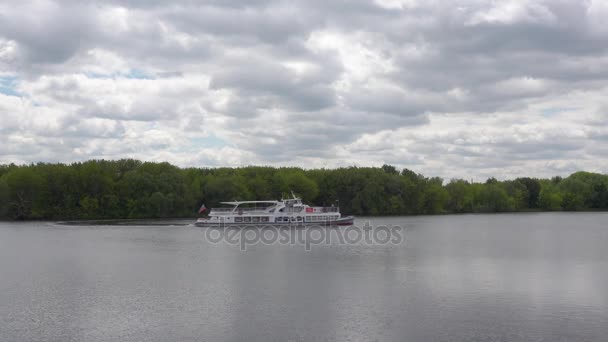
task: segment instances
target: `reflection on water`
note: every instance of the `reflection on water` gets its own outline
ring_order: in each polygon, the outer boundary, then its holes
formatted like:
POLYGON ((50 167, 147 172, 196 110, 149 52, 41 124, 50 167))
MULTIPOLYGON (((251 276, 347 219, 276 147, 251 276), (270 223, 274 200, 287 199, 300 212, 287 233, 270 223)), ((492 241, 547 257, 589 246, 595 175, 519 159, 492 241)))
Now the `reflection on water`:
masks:
POLYGON ((399 245, 315 245, 309 252, 297 245, 255 245, 242 252, 238 246, 208 243, 203 237, 203 229, 187 225, 188 221, 131 222, 127 225, 58 225, 50 223, 0 223, 0 341, 142 341, 192 340, 229 341, 343 340, 420 341, 604 341, 608 333, 608 230, 604 227, 608 214, 601 213, 484 215, 374 218, 371 225, 401 225, 407 227, 404 243, 399 245))

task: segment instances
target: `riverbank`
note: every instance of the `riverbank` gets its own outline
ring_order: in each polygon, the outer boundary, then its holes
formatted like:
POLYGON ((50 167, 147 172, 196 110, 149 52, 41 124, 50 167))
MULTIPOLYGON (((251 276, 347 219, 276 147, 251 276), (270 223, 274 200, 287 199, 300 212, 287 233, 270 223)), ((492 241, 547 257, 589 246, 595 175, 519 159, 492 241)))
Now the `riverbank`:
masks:
MULTIPOLYGON (((15 220, 0 219, 0 222, 10 223, 29 222, 54 222, 58 224, 69 225, 96 225, 100 224, 121 225, 127 225, 136 224, 142 226, 149 225, 153 226, 160 225, 167 225, 162 222, 171 222, 172 225, 176 221, 190 221, 194 222, 199 217, 168 217, 160 218, 150 217, 148 218, 139 218, 135 219, 131 218, 94 219, 57 219, 59 220, 41 219, 15 220)), ((599 213, 608 212, 608 210, 602 209, 591 209, 572 211, 546 211, 538 209, 534 210, 496 212, 476 212, 454 213, 421 214, 403 215, 357 215, 356 219, 373 219, 382 218, 405 217, 422 217, 445 216, 479 215, 498 214, 524 214, 561 213, 565 214, 588 213, 599 213)))

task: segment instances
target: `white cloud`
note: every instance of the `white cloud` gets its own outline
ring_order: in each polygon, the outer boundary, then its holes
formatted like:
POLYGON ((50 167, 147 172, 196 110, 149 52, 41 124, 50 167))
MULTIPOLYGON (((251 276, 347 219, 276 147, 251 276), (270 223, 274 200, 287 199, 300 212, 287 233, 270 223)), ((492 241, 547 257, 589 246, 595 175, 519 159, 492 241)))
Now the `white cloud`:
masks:
POLYGON ((557 18, 548 8, 544 6, 543 1, 529 0, 505 0, 503 1, 497 1, 487 2, 491 5, 488 8, 482 9, 474 13, 469 23, 473 25, 483 23, 514 24, 520 22, 545 23, 553 23, 557 18))
POLYGON ((529 77, 520 77, 516 78, 512 78, 497 82, 493 88, 496 93, 513 96, 523 96, 521 97, 536 95, 541 95, 546 94, 549 90, 550 84, 551 82, 546 80, 529 77))
POLYGON ((608 2, 601 0, 590 0, 587 9, 587 14, 589 18, 589 24, 592 30, 598 34, 602 35, 605 37, 608 33, 608 29, 606 26, 606 19, 608 16, 608 2))
POLYGON ((133 157, 148 160, 165 160, 182 166, 295 165, 310 167, 393 164, 430 175, 468 178, 563 175, 578 169, 608 172, 608 136, 606 102, 608 74, 608 46, 603 22, 608 8, 603 1, 463 1, 456 7, 447 2, 399 0, 355 1, 338 5, 324 1, 285 2, 270 0, 251 2, 223 1, 200 4, 189 1, 166 3, 116 0, 99 6, 87 3, 46 1, 2 3, 0 12, 0 163, 133 157))

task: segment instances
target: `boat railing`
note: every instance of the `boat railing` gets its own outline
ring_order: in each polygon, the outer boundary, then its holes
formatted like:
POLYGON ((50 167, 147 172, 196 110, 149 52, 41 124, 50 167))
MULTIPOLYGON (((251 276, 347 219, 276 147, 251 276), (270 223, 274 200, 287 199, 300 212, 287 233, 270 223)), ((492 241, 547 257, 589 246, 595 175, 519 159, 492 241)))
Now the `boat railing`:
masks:
POLYGON ((313 210, 313 212, 321 212, 325 213, 334 212, 338 212, 339 210, 339 208, 334 206, 330 207, 311 207, 313 210))
POLYGON ((233 211, 234 208, 213 208, 209 211, 212 212, 224 212, 228 213, 233 211))
POLYGON ((258 207, 256 208, 212 208, 210 212, 210 214, 217 215, 225 215, 234 214, 239 215, 243 213, 249 213, 247 214, 256 213, 266 213, 267 211, 270 207, 258 207))
MULTIPOLYGON (((273 207, 244 207, 242 208, 238 207, 236 208, 212 208, 210 211, 210 215, 241 215, 245 213, 249 214, 260 213, 268 213, 268 210, 273 207)), ((339 208, 334 206, 329 207, 309 207, 306 212, 321 213, 332 213, 339 212, 339 208), (308 211, 310 209, 313 211, 308 211)), ((289 213, 297 213, 304 212, 304 207, 289 207, 284 209, 280 212, 289 213)))

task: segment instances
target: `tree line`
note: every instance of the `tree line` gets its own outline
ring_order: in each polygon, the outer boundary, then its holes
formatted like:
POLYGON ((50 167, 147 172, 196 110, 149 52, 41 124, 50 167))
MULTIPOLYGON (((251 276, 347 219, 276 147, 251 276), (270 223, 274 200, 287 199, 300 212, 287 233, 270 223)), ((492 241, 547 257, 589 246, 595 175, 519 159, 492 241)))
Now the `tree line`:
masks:
POLYGON ((48 219, 52 220, 193 217, 202 203, 209 207, 217 206, 221 201, 279 199, 292 191, 301 196, 306 203, 313 205, 339 205, 343 213, 355 215, 407 215, 453 213, 506 212, 540 210, 549 211, 608 210, 608 175, 579 171, 566 178, 539 179, 526 177, 502 181, 491 178, 484 182, 470 182, 459 178, 446 182, 440 177, 427 177, 407 169, 399 170, 390 164, 379 167, 350 167, 334 169, 304 169, 292 167, 268 167, 254 166, 234 168, 179 168, 168 163, 143 162, 131 159, 113 160, 94 160, 69 164, 53 163, 42 163, 27 165, 0 165, 0 218, 5 220, 48 219))

